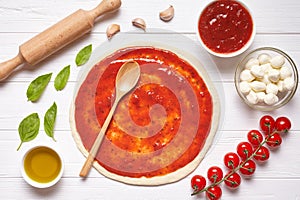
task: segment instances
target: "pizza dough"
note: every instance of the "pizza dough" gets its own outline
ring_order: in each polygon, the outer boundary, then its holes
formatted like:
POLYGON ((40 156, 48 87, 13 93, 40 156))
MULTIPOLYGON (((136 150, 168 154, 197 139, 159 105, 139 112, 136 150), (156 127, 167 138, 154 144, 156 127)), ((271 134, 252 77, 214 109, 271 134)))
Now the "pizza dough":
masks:
POLYGON ((101 60, 94 66, 90 70, 79 86, 71 106, 70 119, 73 136, 80 151, 86 156, 94 141, 109 111, 114 99, 114 88, 115 78, 119 68, 124 62, 133 59, 139 63, 141 68, 141 76, 136 88, 122 99, 118 106, 96 158, 93 166, 102 174, 112 179, 135 185, 159 185, 177 181, 183 178, 193 171, 200 163, 211 144, 218 127, 220 112, 219 98, 213 85, 207 74, 201 65, 195 61, 185 60, 169 50, 146 46, 134 46, 118 50, 101 60))

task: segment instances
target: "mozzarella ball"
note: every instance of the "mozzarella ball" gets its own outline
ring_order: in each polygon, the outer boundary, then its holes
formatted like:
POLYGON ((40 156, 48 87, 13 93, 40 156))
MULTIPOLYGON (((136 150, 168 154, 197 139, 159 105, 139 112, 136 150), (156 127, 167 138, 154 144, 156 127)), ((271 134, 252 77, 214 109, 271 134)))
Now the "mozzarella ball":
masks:
POLYGON ((285 79, 292 76, 292 71, 289 67, 285 66, 283 66, 280 70, 280 77, 281 79, 285 79))
POLYGON ((242 71, 240 75, 240 79, 243 81, 246 81, 250 82, 256 78, 251 74, 250 70, 246 69, 242 71))
POLYGON ((292 90, 295 84, 295 82, 293 78, 291 77, 289 77, 283 80, 283 85, 284 89, 289 91, 292 90))
POLYGON ((257 104, 258 103, 258 99, 257 95, 254 91, 250 91, 250 92, 246 97, 249 103, 252 104, 257 104))
POLYGON ((279 90, 276 84, 272 83, 269 83, 268 85, 267 83, 266 90, 267 95, 268 93, 272 93, 276 95, 277 95, 277 94, 279 90))
POLYGON ((258 81, 254 81, 250 83, 250 85, 253 91, 258 92, 264 91, 266 88, 266 84, 262 82, 258 81))
POLYGON ((258 60, 260 65, 265 64, 270 62, 271 56, 265 53, 263 53, 258 56, 258 60))
POLYGON ((265 99, 266 93, 264 92, 260 92, 256 93, 256 94, 258 98, 258 103, 260 103, 264 102, 264 97, 265 99))
POLYGON ((264 76, 265 72, 262 67, 258 65, 255 65, 251 67, 250 71, 253 76, 257 78, 262 78, 264 76))
POLYGON ((272 67, 270 63, 267 63, 260 65, 263 71, 266 73, 271 69, 272 69, 272 67))
POLYGON ((284 85, 283 87, 284 83, 283 80, 281 80, 277 82, 278 91, 280 92, 284 92, 285 90, 284 85))
POLYGON ((268 105, 273 105, 279 101, 278 97, 274 94, 272 93, 268 93, 270 94, 266 94, 264 100, 264 102, 268 105))
POLYGON ((251 88, 249 82, 243 81, 241 83, 240 81, 239 88, 240 90, 244 95, 248 94, 251 90, 251 88))
POLYGON ((255 65, 259 65, 259 63, 258 59, 254 58, 250 58, 245 65, 245 69, 251 69, 251 67, 255 65))
POLYGON ((278 82, 280 78, 280 71, 276 69, 270 69, 268 72, 268 77, 271 82, 278 82))
POLYGON ((285 62, 285 59, 282 55, 278 55, 273 57, 270 59, 270 64, 271 64, 273 68, 281 68, 285 62))

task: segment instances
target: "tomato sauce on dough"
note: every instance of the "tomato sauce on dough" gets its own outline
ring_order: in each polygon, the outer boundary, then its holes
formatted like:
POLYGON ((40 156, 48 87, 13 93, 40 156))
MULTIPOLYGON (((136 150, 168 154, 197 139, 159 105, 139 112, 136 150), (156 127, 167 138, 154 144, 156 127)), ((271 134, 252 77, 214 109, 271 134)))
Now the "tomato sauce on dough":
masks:
POLYGON ((203 42, 208 48, 217 53, 231 53, 239 50, 250 40, 253 30, 253 21, 251 16, 247 9, 242 5, 238 2, 233 0, 217 0, 208 5, 203 11, 200 17, 198 24, 198 30, 201 38, 203 42))
POLYGON ((118 70, 124 62, 133 59, 140 64, 141 76, 136 87, 122 99, 119 103, 96 158, 97 162, 108 171, 117 175, 135 178, 144 177, 148 178, 165 175, 175 171, 187 165, 198 155, 205 143, 210 130, 213 110, 213 104, 212 97, 205 83, 193 66, 170 51, 152 47, 128 47, 117 51, 103 59, 92 68, 79 88, 75 103, 75 116, 76 128, 86 149, 90 149, 113 103, 115 96, 115 80, 118 70))

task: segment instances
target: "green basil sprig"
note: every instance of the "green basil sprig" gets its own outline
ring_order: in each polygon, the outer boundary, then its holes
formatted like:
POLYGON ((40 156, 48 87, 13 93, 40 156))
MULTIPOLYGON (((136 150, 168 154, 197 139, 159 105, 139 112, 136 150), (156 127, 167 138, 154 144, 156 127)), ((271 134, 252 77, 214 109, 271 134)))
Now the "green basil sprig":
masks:
POLYGON ((40 121, 39 117, 37 113, 32 113, 23 119, 19 125, 18 130, 21 141, 20 145, 18 146, 17 150, 19 150, 21 146, 24 142, 28 142, 34 139, 38 134, 40 125, 40 121))
POLYGON ((55 102, 54 102, 52 106, 48 109, 44 117, 44 129, 47 135, 53 139, 55 141, 56 141, 54 137, 54 127, 56 118, 57 110, 57 106, 55 102))
POLYGON ((51 78, 52 74, 53 73, 49 73, 49 74, 42 75, 33 80, 30 84, 28 88, 26 93, 28 100, 34 102, 38 100, 48 84, 51 78))
POLYGON ((91 55, 92 51, 92 44, 89 45, 81 49, 76 56, 75 62, 77 66, 80 66, 86 63, 89 59, 91 55))
POLYGON ((70 75, 70 65, 69 65, 65 67, 64 67, 57 75, 54 82, 54 86, 57 91, 63 90, 67 83, 70 75))

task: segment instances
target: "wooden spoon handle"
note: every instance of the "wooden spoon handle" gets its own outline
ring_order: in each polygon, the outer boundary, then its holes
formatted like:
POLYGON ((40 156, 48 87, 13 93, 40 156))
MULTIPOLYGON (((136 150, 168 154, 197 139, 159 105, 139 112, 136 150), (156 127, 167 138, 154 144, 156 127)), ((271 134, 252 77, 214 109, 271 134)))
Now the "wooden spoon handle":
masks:
POLYGON ((82 177, 86 177, 89 172, 95 157, 96 156, 106 132, 116 108, 120 99, 120 97, 116 96, 116 99, 103 125, 99 133, 96 138, 92 147, 89 153, 88 157, 83 166, 79 175, 82 177))

